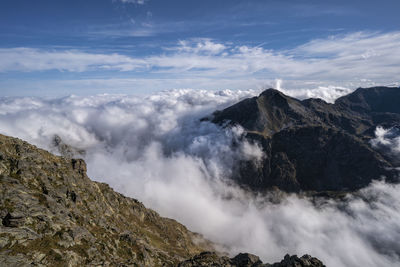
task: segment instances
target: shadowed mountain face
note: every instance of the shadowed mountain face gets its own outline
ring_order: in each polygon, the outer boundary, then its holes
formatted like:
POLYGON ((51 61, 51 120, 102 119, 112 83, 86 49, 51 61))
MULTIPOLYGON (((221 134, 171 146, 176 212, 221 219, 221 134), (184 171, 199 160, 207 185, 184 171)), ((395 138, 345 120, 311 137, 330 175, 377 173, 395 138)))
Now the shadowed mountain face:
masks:
POLYGON ((258 142, 262 146, 265 156, 261 165, 248 161, 241 162, 235 179, 240 183, 256 190, 261 190, 274 187, 287 191, 294 192, 302 190, 307 191, 354 191, 367 185, 374 179, 378 179, 384 176, 389 181, 395 181, 397 177, 394 160, 372 148, 369 142, 373 137, 376 126, 391 127, 400 125, 400 88, 375 87, 365 89, 361 88, 350 94, 337 99, 334 104, 330 104, 320 99, 307 99, 302 101, 289 97, 274 89, 268 89, 256 97, 246 99, 221 111, 216 111, 212 122, 223 125, 240 125, 246 130, 248 139, 254 142, 258 142))

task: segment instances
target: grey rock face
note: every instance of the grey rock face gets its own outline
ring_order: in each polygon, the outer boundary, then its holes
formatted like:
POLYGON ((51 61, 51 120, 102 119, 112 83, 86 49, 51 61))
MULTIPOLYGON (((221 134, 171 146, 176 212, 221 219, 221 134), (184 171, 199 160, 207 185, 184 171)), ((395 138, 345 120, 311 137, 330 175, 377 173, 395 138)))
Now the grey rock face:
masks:
POLYGON ((340 98, 334 104, 330 104, 320 99, 309 99, 301 101, 290 97, 274 89, 268 89, 257 97, 246 99, 221 111, 216 111, 212 122, 223 125, 241 125, 246 131, 247 140, 261 144, 266 157, 261 165, 250 162, 241 162, 234 180, 255 190, 261 190, 276 187, 282 190, 291 192, 306 191, 355 191, 369 184, 372 180, 384 177, 389 181, 393 182, 398 180, 398 172, 393 169, 397 166, 394 159, 377 150, 372 148, 369 142, 374 136, 374 131, 377 126, 391 127, 400 125, 400 88, 375 87, 364 89, 360 88, 351 94, 340 98))
POLYGON ((86 163, 82 160, 55 156, 18 139, 0 135, 0 266, 154 266, 171 266, 212 246, 199 235, 191 232, 182 225, 173 220, 161 217, 155 212, 144 207, 140 202, 117 193, 106 184, 91 181, 86 174, 86 163), (194 239, 201 242, 195 244, 194 239))
POLYGON ((325 266, 321 261, 316 258, 312 257, 309 255, 303 255, 303 256, 299 258, 295 255, 291 256, 287 254, 281 262, 268 265, 268 264, 265 266, 278 267, 323 267, 325 266))

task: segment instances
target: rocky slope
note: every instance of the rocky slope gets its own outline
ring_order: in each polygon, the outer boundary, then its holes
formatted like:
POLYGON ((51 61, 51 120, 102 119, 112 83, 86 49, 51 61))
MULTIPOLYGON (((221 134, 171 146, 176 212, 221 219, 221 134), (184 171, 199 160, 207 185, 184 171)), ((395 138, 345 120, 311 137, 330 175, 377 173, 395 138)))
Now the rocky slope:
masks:
POLYGON ((346 96, 339 98, 334 104, 330 104, 320 99, 308 99, 301 101, 285 95, 278 90, 270 89, 266 90, 257 97, 246 99, 221 111, 215 111, 212 122, 222 125, 241 125, 246 131, 248 140, 261 144, 265 156, 261 165, 250 161, 242 162, 238 168, 235 179, 240 183, 256 190, 260 190, 276 187, 285 191, 295 192, 302 191, 354 191, 367 185, 374 179, 378 179, 383 176, 389 181, 397 181, 398 172, 394 170, 395 164, 394 159, 372 148, 369 142, 374 136, 374 131, 377 126, 391 127, 400 125, 400 88, 375 87, 365 89, 361 88, 346 96))
POLYGON ((86 174, 86 166, 83 160, 55 156, 18 139, 0 136, 0 215, 3 223, 0 229, 0 266, 30 266, 34 264, 46 266, 80 266, 84 265, 117 266, 171 266, 208 248, 205 241, 198 235, 189 231, 182 225, 173 220, 161 217, 155 212, 144 207, 140 202, 117 193, 106 184, 91 181, 86 174))
MULTIPOLYGON (((187 230, 184 226, 173 220, 161 217, 155 212, 145 208, 139 201, 124 196, 114 191, 106 184, 91 181, 86 174, 86 166, 83 160, 56 156, 18 139, 0 135, 0 266, 230 266, 235 267, 258 266, 304 266, 319 267, 324 265, 318 260, 306 255, 300 258, 286 256, 282 263, 271 265, 263 265, 255 255, 241 254, 232 259, 218 255, 214 252, 201 252, 205 250, 213 250, 212 244, 198 235, 187 230)), ((74 151, 69 147, 58 140, 56 146, 61 146, 67 156, 74 151)))

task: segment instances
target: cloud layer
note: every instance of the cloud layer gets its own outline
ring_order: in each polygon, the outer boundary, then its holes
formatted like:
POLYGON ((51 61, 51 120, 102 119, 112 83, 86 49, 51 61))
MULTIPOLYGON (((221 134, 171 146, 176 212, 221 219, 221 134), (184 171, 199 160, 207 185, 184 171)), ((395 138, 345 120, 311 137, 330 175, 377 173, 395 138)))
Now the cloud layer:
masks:
POLYGON ((0 64, 0 71, 4 72, 13 71, 31 72, 36 71, 44 71, 53 70, 75 72, 81 72, 93 70, 109 70, 130 71, 141 67, 146 63, 141 60, 118 54, 94 54, 75 50, 61 51, 51 51, 29 48, 0 48, 0 54, 2 61, 0 64))
MULTIPOLYGON (((294 195, 287 196, 278 204, 269 203, 264 196, 251 194, 226 181, 237 161, 243 158, 259 160, 264 156, 257 144, 239 142, 239 146, 232 146, 240 140, 243 132, 240 128, 222 129, 208 122, 200 122, 200 118, 229 105, 243 98, 255 95, 257 91, 220 91, 174 90, 141 97, 118 95, 102 95, 86 97, 74 96, 49 100, 38 98, 0 98, 0 125, 1 133, 19 137, 53 151, 52 138, 56 133, 68 144, 87 150, 88 173, 91 178, 108 183, 118 191, 138 199, 165 216, 174 218, 220 245, 232 254, 245 251, 257 254, 266 262, 278 261, 286 253, 302 255, 308 253, 321 259, 328 266, 390 266, 400 264, 400 246, 397 242, 400 238, 400 186, 377 181, 366 188, 356 197, 349 196, 342 202, 321 199, 314 201, 294 195)), ((312 92, 334 100, 337 92, 326 89, 322 93, 312 92)))
MULTIPOLYGON (((400 32, 378 33, 357 32, 345 35, 338 35, 323 39, 313 40, 289 50, 279 50, 267 49, 257 46, 236 45, 229 43, 219 43, 210 39, 195 39, 179 41, 176 45, 165 47, 160 53, 143 56, 129 54, 111 53, 103 54, 77 50, 48 50, 32 48, 0 48, 0 72, 31 72, 56 70, 71 72, 97 72, 102 73, 119 72, 121 76, 127 78, 134 74, 138 77, 147 77, 164 80, 167 85, 181 84, 181 88, 191 87, 184 79, 201 82, 207 79, 212 81, 205 85, 209 88, 228 88, 231 80, 247 81, 250 87, 257 81, 261 83, 279 78, 285 80, 287 88, 306 88, 333 85, 341 87, 353 87, 380 84, 398 84, 398 70, 400 66, 400 32)), ((152 83, 150 78, 147 82, 152 83)))

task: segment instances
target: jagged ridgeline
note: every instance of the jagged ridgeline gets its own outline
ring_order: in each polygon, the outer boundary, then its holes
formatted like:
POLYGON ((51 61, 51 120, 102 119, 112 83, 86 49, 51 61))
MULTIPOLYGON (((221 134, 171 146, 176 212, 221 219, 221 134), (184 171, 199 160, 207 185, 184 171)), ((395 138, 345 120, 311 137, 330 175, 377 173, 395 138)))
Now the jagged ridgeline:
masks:
MULTIPOLYGON (((161 217, 155 212, 144 207, 139 201, 124 196, 114 191, 106 184, 91 181, 86 174, 86 165, 83 160, 56 156, 18 139, 0 135, 0 266, 178 266, 270 266, 261 262, 258 257, 248 254, 241 254, 232 259, 219 255, 214 252, 200 253, 207 250, 214 250, 211 243, 198 234, 190 232, 186 227, 171 219, 161 217)), ((286 256, 283 261, 272 266, 324 266, 319 260, 305 254, 302 258, 286 256)))
POLYGON ((63 263, 74 266, 93 265, 115 265, 119 264, 149 266, 172 265, 204 250, 210 245, 199 236, 189 231, 182 225, 173 220, 160 217, 156 212, 145 208, 139 201, 124 196, 114 191, 106 184, 91 181, 86 174, 86 166, 83 160, 56 156, 18 139, 0 135, 0 197, 2 225, 0 236, 0 266, 22 266, 37 263, 52 266, 63 263))
POLYGON ((265 156, 261 162, 244 161, 237 167, 236 174, 233 178, 241 184, 257 191, 275 188, 291 192, 305 191, 322 193, 331 192, 347 192, 355 191, 366 186, 374 179, 385 177, 388 182, 398 181, 398 172, 395 168, 399 163, 397 159, 371 146, 370 140, 375 137, 374 131, 378 125, 387 128, 400 126, 400 89, 396 87, 374 87, 372 88, 360 88, 350 94, 337 99, 334 104, 330 104, 320 99, 308 99, 301 101, 285 95, 279 91, 272 89, 268 89, 256 97, 246 99, 221 111, 214 112, 212 122, 228 127, 232 125, 241 125, 247 133, 246 138, 251 141, 260 144, 265 156))

